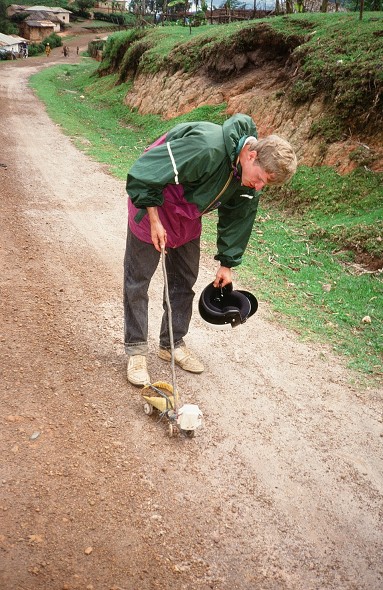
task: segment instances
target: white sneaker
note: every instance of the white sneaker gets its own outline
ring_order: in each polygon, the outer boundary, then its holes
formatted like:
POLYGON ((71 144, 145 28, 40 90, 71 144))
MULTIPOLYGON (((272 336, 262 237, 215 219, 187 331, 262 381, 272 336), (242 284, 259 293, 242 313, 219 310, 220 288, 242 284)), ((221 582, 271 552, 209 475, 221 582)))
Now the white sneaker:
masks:
MULTIPOLYGON (((202 373, 204 370, 204 366, 185 345, 177 347, 174 351, 174 357, 175 363, 183 369, 190 372, 195 373, 202 373)), ((171 351, 163 348, 159 348, 158 355, 160 358, 169 362, 171 361, 171 351)))
POLYGON ((150 383, 150 377, 148 373, 147 367, 146 356, 142 355, 134 355, 129 357, 127 368, 127 378, 130 383, 137 386, 144 386, 150 383))

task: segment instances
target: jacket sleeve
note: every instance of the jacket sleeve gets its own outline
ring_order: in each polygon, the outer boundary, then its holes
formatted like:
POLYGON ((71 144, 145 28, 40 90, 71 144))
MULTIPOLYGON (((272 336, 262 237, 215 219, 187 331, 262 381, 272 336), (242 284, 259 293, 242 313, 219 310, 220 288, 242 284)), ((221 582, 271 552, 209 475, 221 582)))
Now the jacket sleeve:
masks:
POLYGON ((227 203, 218 208, 217 241, 217 249, 218 253, 215 257, 222 265, 230 268, 241 264, 243 255, 249 241, 257 211, 260 193, 255 193, 253 198, 251 199, 238 195, 227 203))

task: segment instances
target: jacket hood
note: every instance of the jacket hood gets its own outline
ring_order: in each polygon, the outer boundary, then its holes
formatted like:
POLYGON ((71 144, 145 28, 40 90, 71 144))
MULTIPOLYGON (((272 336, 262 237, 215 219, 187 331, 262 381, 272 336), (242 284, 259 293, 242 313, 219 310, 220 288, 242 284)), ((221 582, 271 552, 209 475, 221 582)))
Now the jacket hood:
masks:
POLYGON ((250 136, 258 137, 256 127, 254 122, 250 116, 242 114, 236 114, 223 123, 223 134, 226 150, 231 162, 234 164, 241 148, 246 138, 250 136))

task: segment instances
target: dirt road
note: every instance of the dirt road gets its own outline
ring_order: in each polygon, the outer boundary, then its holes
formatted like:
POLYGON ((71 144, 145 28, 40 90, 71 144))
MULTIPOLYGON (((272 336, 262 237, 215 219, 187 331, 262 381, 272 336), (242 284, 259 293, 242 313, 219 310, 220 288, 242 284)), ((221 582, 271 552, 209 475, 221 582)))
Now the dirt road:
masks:
MULTIPOLYGON (((103 167, 81 153, 50 119, 27 85, 29 75, 48 64, 43 58, 0 64, 1 309, 0 524, 0 587, 5 590, 236 590, 379 590, 383 587, 382 476, 382 391, 359 384, 326 347, 306 345, 271 321, 266 302, 260 302, 260 311, 246 324, 228 334, 209 331, 195 313, 187 343, 204 358, 206 373, 195 376, 178 371, 178 383, 184 401, 198 404, 204 413, 204 425, 194 439, 168 438, 165 424, 143 414, 140 390, 126 384, 122 334, 121 278, 125 236, 126 205, 124 183, 112 178, 103 167)), ((155 379, 171 380, 169 366, 155 357, 161 310, 162 279, 160 270, 151 291, 150 372, 155 379)), ((196 290, 198 294, 215 274, 215 263, 205 255, 196 290)))

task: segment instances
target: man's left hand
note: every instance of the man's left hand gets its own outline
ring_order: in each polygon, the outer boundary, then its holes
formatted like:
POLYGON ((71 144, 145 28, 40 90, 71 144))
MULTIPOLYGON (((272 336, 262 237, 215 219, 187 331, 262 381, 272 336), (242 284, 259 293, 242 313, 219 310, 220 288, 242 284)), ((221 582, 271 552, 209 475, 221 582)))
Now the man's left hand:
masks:
POLYGON ((223 287, 232 282, 232 272, 231 268, 220 266, 220 268, 218 269, 214 283, 213 282, 214 287, 218 288, 223 287))

